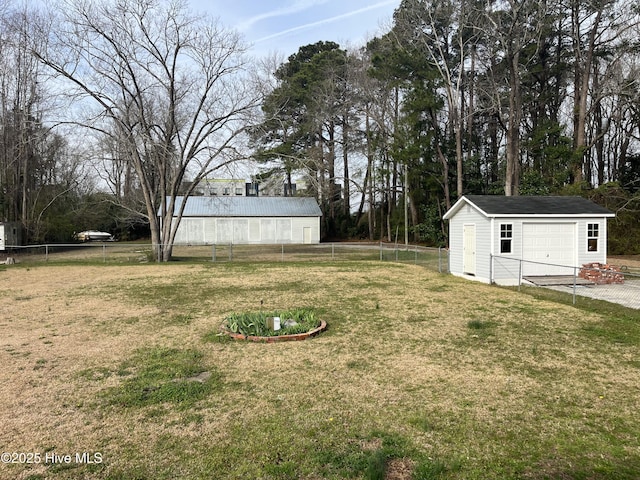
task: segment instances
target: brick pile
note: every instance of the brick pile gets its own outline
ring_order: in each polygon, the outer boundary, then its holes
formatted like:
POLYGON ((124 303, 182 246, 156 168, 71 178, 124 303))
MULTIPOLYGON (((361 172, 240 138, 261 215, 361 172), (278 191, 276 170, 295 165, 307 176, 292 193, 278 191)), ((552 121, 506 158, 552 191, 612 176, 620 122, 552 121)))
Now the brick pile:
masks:
POLYGON ((582 268, 579 273, 579 277, 590 281, 598 285, 607 284, 624 284, 624 275, 620 272, 620 268, 612 265, 594 262, 592 263, 583 264, 582 268))

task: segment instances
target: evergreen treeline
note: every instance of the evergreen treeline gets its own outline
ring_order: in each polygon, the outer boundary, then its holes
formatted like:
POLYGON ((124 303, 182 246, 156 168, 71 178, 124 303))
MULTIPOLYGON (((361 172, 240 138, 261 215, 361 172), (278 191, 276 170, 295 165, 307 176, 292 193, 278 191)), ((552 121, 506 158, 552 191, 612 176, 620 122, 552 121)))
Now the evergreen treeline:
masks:
POLYGON ((640 96, 638 92, 639 14, 637 2, 561 0, 547 1, 487 1, 403 0, 394 15, 392 29, 357 51, 346 51, 334 43, 321 42, 303 47, 275 71, 276 86, 263 105, 265 120, 255 137, 263 159, 278 163, 288 176, 292 170, 305 171, 324 207, 327 236, 395 239, 404 228, 406 194, 410 240, 436 245, 447 244, 441 216, 461 194, 548 195, 583 195, 606 205, 618 214, 611 227, 611 247, 615 252, 640 253, 638 217, 640 96), (626 232, 618 240, 615 232, 626 232))

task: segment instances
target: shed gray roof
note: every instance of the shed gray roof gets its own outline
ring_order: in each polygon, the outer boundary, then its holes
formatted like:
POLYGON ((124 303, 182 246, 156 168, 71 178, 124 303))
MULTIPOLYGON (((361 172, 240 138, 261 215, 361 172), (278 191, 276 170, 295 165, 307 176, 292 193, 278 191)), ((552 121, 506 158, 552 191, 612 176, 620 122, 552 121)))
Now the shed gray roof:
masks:
MULTIPOLYGON (((322 213, 315 199, 310 197, 273 197, 217 196, 190 196, 187 200, 183 216, 188 217, 320 217, 322 213)), ((175 211, 178 211, 185 197, 177 197, 175 211)))
POLYGON ((616 216, 611 211, 587 199, 577 196, 510 196, 488 195, 465 195, 443 216, 447 220, 465 204, 471 204, 487 217, 499 216, 551 216, 555 217, 570 216, 590 216, 611 217, 616 216))

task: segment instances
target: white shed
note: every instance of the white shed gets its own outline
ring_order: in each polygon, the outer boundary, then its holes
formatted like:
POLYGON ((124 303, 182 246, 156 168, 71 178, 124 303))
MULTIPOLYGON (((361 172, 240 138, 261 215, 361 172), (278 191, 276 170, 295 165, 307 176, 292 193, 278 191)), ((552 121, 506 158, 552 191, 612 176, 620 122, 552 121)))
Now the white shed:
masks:
POLYGON ((515 284, 524 276, 572 275, 576 267, 592 262, 607 263, 607 218, 615 217, 613 213, 585 198, 574 196, 497 196, 467 195, 459 199, 442 218, 449 221, 449 267, 452 274, 488 283, 515 284))
MULTIPOLYGON (((228 244, 316 244, 320 242, 320 224, 321 210, 313 197, 248 197, 244 196, 232 197, 194 196, 187 199, 182 218, 175 237, 175 245, 228 244)), ((178 211, 185 197, 177 197, 175 210, 178 211)))

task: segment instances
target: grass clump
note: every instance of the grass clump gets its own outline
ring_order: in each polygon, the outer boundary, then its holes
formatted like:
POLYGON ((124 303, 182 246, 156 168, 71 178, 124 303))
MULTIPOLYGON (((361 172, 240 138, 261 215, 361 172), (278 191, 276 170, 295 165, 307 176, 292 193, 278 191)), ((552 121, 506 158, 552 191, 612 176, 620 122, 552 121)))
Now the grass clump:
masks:
POLYGON ((493 326, 492 322, 485 321, 474 319, 476 320, 471 320, 467 322, 467 327, 472 330, 484 330, 489 328, 493 326))
POLYGON ((178 404, 183 407, 189 407, 206 396, 219 385, 219 375, 207 368, 202 363, 203 355, 199 352, 191 349, 183 350, 172 348, 145 348, 137 351, 134 356, 119 367, 119 374, 125 378, 122 385, 108 389, 105 395, 108 403, 126 407, 139 407, 165 403, 178 404))
POLYGON ((312 310, 303 308, 299 309, 269 312, 261 312, 233 313, 226 318, 223 326, 233 333, 238 333, 248 336, 276 336, 306 333, 320 326, 320 322, 312 310), (269 318, 279 317, 281 328, 278 330, 270 329, 269 318))

